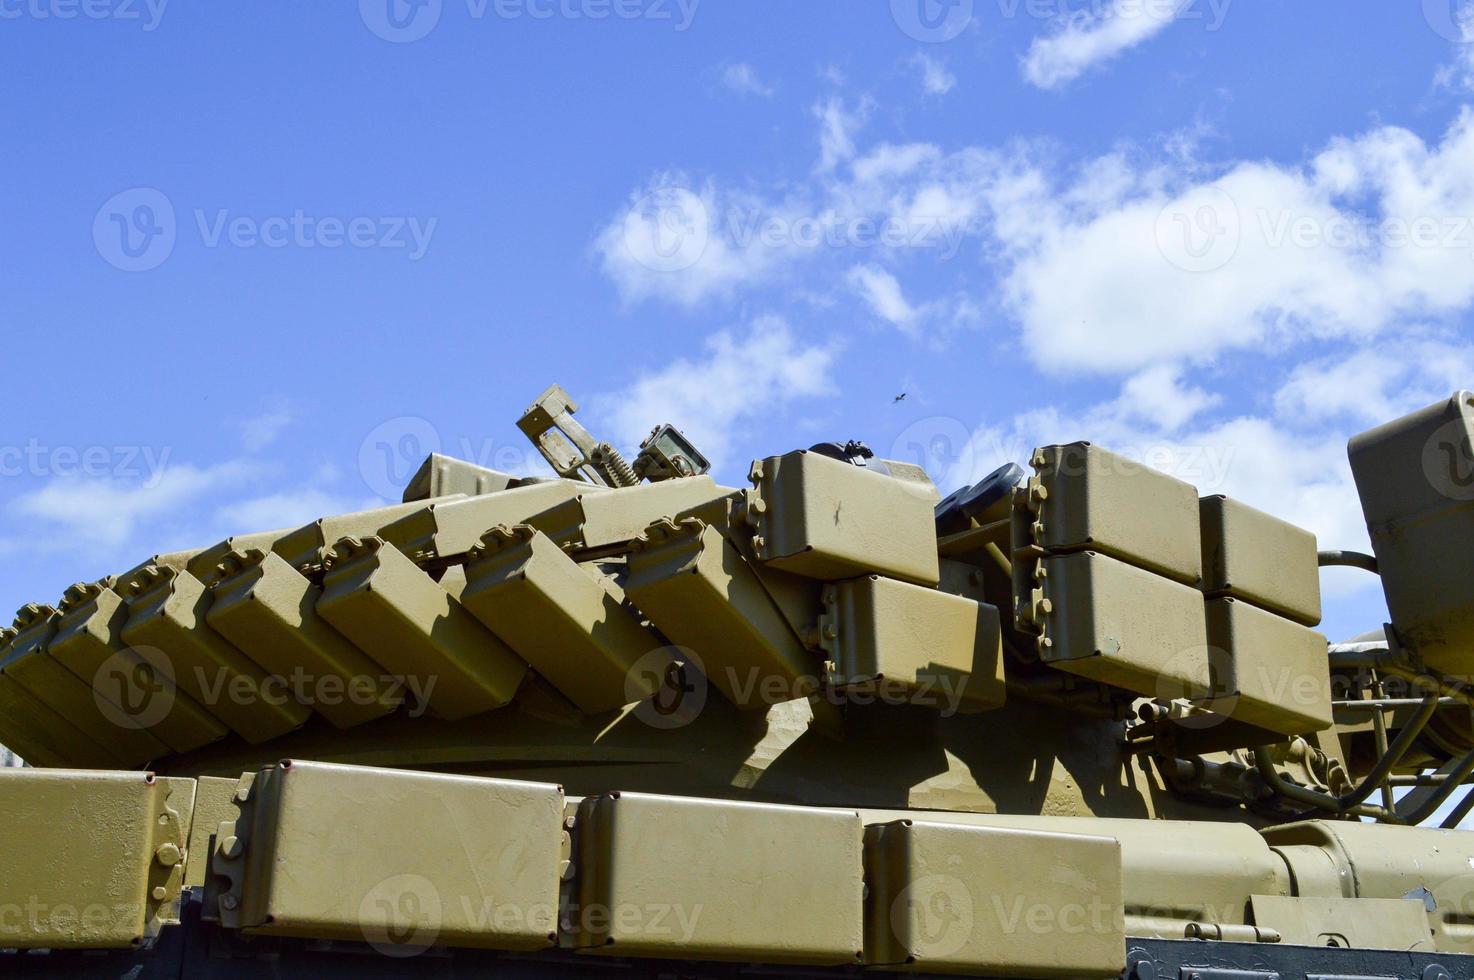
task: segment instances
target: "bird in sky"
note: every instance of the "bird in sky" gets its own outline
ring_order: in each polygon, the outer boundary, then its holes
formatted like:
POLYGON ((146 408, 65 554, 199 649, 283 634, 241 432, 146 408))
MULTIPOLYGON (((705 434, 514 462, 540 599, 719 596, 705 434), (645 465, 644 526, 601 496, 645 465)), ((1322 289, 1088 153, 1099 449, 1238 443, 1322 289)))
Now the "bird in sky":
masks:
POLYGON ((906 400, 908 396, 908 393, 904 392, 894 397, 893 404, 902 402, 906 400))

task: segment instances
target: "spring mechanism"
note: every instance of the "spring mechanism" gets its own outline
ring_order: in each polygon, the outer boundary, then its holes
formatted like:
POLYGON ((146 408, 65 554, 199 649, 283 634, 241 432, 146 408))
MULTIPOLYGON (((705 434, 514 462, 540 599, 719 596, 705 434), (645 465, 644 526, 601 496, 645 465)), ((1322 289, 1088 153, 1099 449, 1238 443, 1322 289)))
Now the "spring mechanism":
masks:
POLYGON ((606 442, 598 444, 595 448, 590 461, 608 481, 613 487, 632 487, 639 484, 640 479, 618 450, 606 442))

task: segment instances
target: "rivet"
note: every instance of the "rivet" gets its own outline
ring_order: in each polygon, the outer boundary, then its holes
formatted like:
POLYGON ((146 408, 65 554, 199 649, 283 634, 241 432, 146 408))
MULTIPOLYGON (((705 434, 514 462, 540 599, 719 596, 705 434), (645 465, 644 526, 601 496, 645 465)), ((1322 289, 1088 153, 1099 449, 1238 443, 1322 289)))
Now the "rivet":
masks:
POLYGON ((162 902, 167 898, 168 894, 167 889, 162 886, 157 886, 152 890, 151 895, 154 901, 162 902))
POLYGON ((173 867, 182 861, 182 855, 178 846, 173 843, 165 843, 156 850, 156 860, 165 867, 173 867))
POLYGON ((235 910, 238 906, 238 900, 234 894, 225 894, 221 899, 221 907, 228 911, 235 910))

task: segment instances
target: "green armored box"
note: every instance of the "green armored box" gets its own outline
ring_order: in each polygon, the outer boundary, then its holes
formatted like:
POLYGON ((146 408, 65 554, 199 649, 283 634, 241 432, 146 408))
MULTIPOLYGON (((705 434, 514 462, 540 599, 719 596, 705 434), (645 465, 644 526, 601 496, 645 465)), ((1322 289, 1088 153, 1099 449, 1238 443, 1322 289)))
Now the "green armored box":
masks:
POLYGON ((1313 534, 1224 495, 1205 496, 1200 500, 1203 564, 1203 591, 1210 596, 1228 596, 1245 601, 1307 627, 1320 624, 1321 604, 1317 541, 1313 534))
POLYGON ((825 609, 819 623, 821 644, 831 660, 829 683, 837 689, 856 689, 873 693, 888 703, 892 697, 907 703, 929 705, 945 711, 982 711, 1000 707, 1005 701, 1000 615, 996 607, 958 596, 878 576, 867 576, 825 586, 823 597, 825 609))
POLYGON ((1086 549, 1124 561, 1187 585, 1198 585, 1202 572, 1198 492, 1187 483, 1087 442, 1038 448, 1031 461, 1038 474, 1029 487, 1034 522, 1028 535, 1033 545, 1055 554, 1086 549))
POLYGON ((1044 559, 1043 600, 1039 617, 1044 630, 1038 645, 1044 661, 1060 669, 1159 700, 1201 699, 1212 691, 1203 597, 1200 591, 1092 551, 1044 559))
POLYGON ((1437 669, 1454 674, 1474 674, 1474 441, 1474 395, 1467 391, 1405 417, 1354 437, 1349 444, 1349 457, 1378 564, 1390 614, 1401 644, 1437 669))
POLYGON ((1282 735, 1303 735, 1324 730, 1332 726, 1331 687, 1326 638, 1322 634, 1230 596, 1207 601, 1206 609, 1214 688, 1212 699, 1202 705, 1218 715, 1282 735))
POLYGON ((749 521, 757 528, 754 543, 758 559, 779 569, 826 580, 837 580, 872 573, 934 587, 939 579, 934 510, 936 499, 923 493, 919 485, 805 450, 754 462, 750 476, 755 487, 749 507, 749 521))

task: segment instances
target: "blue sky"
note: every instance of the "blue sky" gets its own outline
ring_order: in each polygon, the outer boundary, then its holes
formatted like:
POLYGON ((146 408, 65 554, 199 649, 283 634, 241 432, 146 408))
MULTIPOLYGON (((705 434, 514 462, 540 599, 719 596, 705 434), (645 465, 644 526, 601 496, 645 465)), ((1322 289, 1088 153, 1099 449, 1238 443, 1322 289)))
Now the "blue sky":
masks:
MULTIPOLYGON (((0 50, 12 93, 0 109, 6 226, 0 236, 7 371, 0 488, 0 607, 55 600, 69 583, 130 567, 146 555, 355 508, 391 496, 431 447, 511 470, 534 465, 513 421, 548 382, 561 381, 583 404, 584 422, 628 446, 662 420, 685 427, 734 482, 752 459, 828 439, 863 438, 880 452, 924 462, 947 489, 1048 442, 1089 437, 1315 529, 1326 546, 1367 546, 1343 450, 1348 435, 1474 383, 1474 115, 1474 14, 1449 0, 1397 3, 1248 0, 459 0, 220 4, 128 0, 0 0, 0 50)), ((1338 638, 1379 624, 1385 615, 1376 585, 1351 573, 1329 577, 1327 632, 1338 638)))

